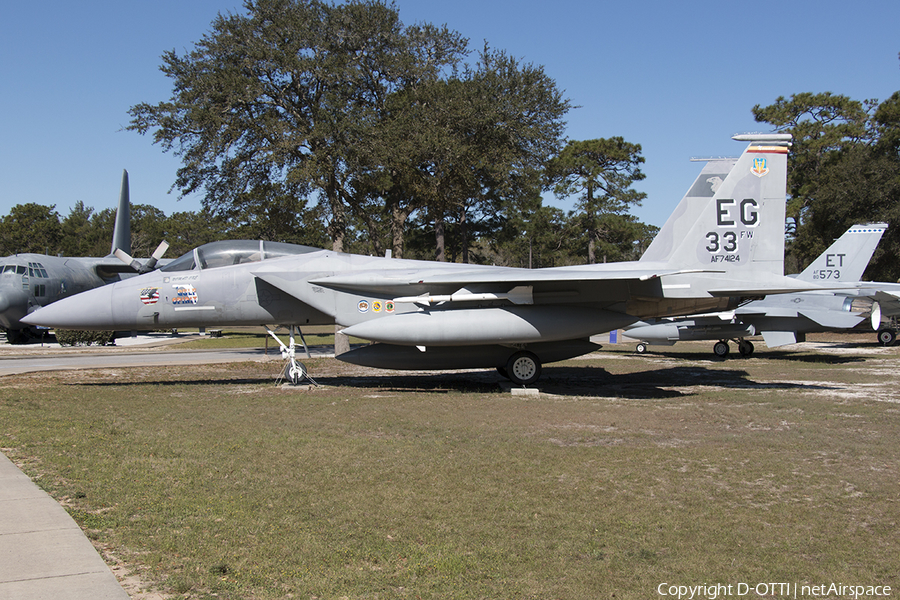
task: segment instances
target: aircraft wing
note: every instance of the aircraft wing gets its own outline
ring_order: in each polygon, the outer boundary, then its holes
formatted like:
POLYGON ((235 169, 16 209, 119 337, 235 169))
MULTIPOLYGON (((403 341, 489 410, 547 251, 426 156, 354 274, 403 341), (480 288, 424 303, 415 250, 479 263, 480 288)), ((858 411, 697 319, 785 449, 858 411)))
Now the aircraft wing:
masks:
POLYGON ((136 274, 137 270, 115 257, 101 259, 93 264, 93 268, 96 274, 102 278, 108 278, 117 274, 136 274))
MULTIPOLYGON (((616 265, 573 268, 524 269, 503 267, 473 267, 469 265, 449 265, 445 268, 408 270, 404 269, 366 270, 314 276, 308 279, 299 278, 295 272, 263 267, 252 272, 255 277, 310 304, 319 304, 317 295, 323 288, 337 292, 397 301, 413 301, 417 297, 437 296, 444 301, 469 300, 511 300, 517 304, 552 302, 558 304, 581 303, 607 304, 626 301, 635 297, 661 299, 681 296, 691 281, 678 278, 706 275, 710 277, 721 276, 721 271, 679 270, 664 266, 629 263, 640 268, 620 268, 625 262, 616 265), (523 289, 533 292, 534 299, 522 299, 523 289), (515 291, 518 296, 507 298, 515 291)), ((687 290, 695 297, 699 294, 712 298, 704 292, 704 281, 702 286, 687 290)), ((777 281, 780 286, 794 291, 795 280, 777 281)), ((762 290, 754 288, 750 295, 759 295, 762 290)), ((769 287, 769 291, 775 292, 777 287, 769 287)))
POLYGON ((717 297, 726 296, 751 296, 787 294, 802 292, 832 292, 851 289, 853 285, 837 282, 824 283, 800 280, 794 277, 786 276, 770 276, 754 281, 729 280, 725 278, 718 278, 720 282, 708 284, 709 294, 717 297))
POLYGON ((260 269, 252 272, 256 278, 328 314, 341 310, 341 302, 349 302, 349 315, 345 315, 345 323, 355 318, 357 302, 388 301, 398 305, 403 304, 426 306, 442 304, 446 307, 473 307, 476 301, 508 301, 515 305, 549 304, 564 305, 578 304, 607 306, 627 301, 634 296, 664 298, 658 270, 600 272, 592 270, 535 270, 498 267, 472 268, 468 266, 462 269, 451 267, 444 269, 432 269, 416 272, 403 269, 378 271, 370 270, 336 274, 324 274, 305 279, 290 271, 260 269))
POLYGON ((672 270, 664 271, 648 269, 640 270, 541 269, 495 268, 488 268, 472 271, 444 271, 438 270, 431 273, 417 273, 410 276, 380 272, 365 274, 352 273, 312 279, 310 283, 344 291, 371 292, 375 290, 398 289, 408 286, 427 286, 442 287, 463 286, 473 284, 493 284, 499 287, 507 287, 511 285, 544 284, 610 281, 646 281, 679 272, 672 270))
MULTIPOLYGON (((632 282, 638 283, 664 279, 663 289, 671 282, 673 288, 691 287, 706 290, 712 297, 737 296, 755 296, 827 289, 820 285, 787 277, 767 277, 752 281, 723 277, 727 272, 719 269, 680 269, 664 264, 633 262, 587 266, 528 269, 484 266, 479 268, 442 268, 423 271, 388 271, 351 272, 311 279, 310 283, 344 291, 369 292, 415 286, 449 287, 473 284, 486 285, 547 285, 601 282, 605 281, 632 282), (717 287, 710 282, 716 282, 723 287, 717 287)), ((259 272, 254 275, 265 277, 265 273, 259 272)))

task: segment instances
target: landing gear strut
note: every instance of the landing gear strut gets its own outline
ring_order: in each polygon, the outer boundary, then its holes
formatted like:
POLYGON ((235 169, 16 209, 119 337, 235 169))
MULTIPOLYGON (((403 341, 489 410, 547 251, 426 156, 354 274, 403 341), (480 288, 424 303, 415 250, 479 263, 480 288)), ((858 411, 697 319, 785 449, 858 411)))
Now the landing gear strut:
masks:
POLYGON ((304 364, 296 360, 295 328, 300 337, 307 359, 311 357, 302 332, 292 324, 289 328, 289 345, 286 346, 270 328, 265 327, 268 334, 276 340, 279 344, 282 356, 286 361, 282 376, 290 383, 295 385, 300 384, 303 380, 307 380, 314 385, 318 387, 317 383, 309 374, 304 364))

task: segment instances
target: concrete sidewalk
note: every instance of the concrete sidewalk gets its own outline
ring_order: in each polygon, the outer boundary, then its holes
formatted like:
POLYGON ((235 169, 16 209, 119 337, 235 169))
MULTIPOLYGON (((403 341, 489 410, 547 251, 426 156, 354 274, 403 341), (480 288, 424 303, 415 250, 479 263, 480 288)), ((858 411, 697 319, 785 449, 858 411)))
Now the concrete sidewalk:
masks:
POLYGON ((128 596, 104 561, 72 518, 53 498, 41 490, 4 455, 0 453, 0 600, 66 599, 71 600, 129 600, 128 596))

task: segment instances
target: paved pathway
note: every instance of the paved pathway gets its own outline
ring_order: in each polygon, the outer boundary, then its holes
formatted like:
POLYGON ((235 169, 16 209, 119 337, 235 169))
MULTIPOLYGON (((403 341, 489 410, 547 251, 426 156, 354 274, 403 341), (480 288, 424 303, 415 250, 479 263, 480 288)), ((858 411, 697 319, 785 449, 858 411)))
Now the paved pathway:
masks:
POLYGON ((125 600, 129 598, 110 569, 66 510, 45 492, 41 490, 4 455, 0 453, 0 600, 105 600, 110 599, 125 600))

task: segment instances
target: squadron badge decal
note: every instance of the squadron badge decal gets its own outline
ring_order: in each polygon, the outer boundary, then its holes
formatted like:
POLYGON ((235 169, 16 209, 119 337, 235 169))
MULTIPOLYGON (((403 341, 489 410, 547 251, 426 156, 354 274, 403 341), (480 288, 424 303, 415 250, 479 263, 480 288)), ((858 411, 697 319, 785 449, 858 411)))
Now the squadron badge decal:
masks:
POLYGON ((767 159, 764 157, 758 157, 754 158, 751 169, 751 173, 758 177, 762 177, 768 173, 769 171, 767 164, 767 159))
POLYGON ((148 305, 156 304, 159 299, 159 288, 154 287, 150 288, 145 288, 141 290, 140 295, 141 300, 143 304, 148 305))

